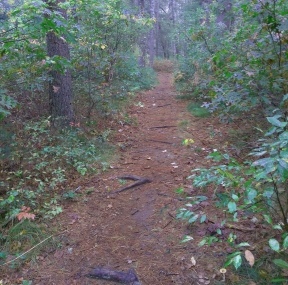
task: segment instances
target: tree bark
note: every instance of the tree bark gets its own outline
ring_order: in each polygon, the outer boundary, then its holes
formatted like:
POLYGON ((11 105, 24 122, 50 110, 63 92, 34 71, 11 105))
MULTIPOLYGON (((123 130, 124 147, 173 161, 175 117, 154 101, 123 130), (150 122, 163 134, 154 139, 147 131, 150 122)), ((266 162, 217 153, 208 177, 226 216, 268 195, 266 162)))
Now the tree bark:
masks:
MULTIPOLYGON (((138 62, 139 66, 144 67, 146 66, 146 59, 145 61, 147 51, 146 50, 146 37, 144 36, 142 36, 138 43, 140 50, 140 54, 138 60, 138 62)), ((145 5, 144 0, 138 0, 139 14, 142 17, 144 13, 145 5)))
MULTIPOLYGON (((57 128, 67 127, 74 119, 73 106, 72 102, 73 98, 72 93, 72 79, 70 70, 66 70, 62 71, 55 69, 50 71, 51 79, 49 83, 49 105, 52 125, 57 128)), ((64 38, 58 35, 53 31, 48 32, 46 37, 47 47, 47 53, 50 58, 57 56, 70 60, 70 53, 68 44, 64 38)), ((61 13, 64 18, 67 18, 66 12, 58 7, 58 4, 64 0, 57 0, 56 3, 48 2, 49 8, 52 11, 56 11, 61 13)))
MULTIPOLYGON (((155 54, 155 29, 156 25, 154 23, 153 26, 149 34, 149 64, 151 68, 153 65, 155 54)), ((155 0, 150 0, 150 16, 154 21, 155 19, 155 0)))

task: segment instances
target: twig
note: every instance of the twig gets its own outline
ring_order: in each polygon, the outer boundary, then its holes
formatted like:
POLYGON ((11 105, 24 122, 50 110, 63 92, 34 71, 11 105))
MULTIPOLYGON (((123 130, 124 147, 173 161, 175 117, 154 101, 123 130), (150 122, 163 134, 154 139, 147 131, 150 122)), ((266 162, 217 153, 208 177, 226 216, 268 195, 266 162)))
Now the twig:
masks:
POLYGON ((185 201, 187 199, 173 197, 169 195, 162 193, 157 193, 157 195, 171 198, 177 200, 181 201, 185 201))
POLYGON ((9 264, 15 261, 20 258, 24 255, 28 253, 41 244, 53 236, 52 234, 51 236, 50 236, 39 243, 31 248, 27 251, 23 253, 19 256, 18 256, 15 258, 1 265, 2 266, 9 264))
POLYGON ((163 227, 161 228, 164 229, 173 221, 171 220, 163 227))
POLYGON ((159 126, 151 127, 150 129, 164 128, 167 128, 178 127, 174 125, 165 125, 163 126, 159 126))
POLYGON ((111 194, 115 194, 128 190, 137 186, 139 186, 143 184, 153 182, 150 179, 132 175, 128 175, 124 176, 121 176, 117 178, 120 179, 129 180, 138 181, 128 186, 123 187, 111 193, 111 194))
POLYGON ((150 141, 159 143, 170 144, 174 144, 172 142, 162 141, 152 139, 150 139, 146 141, 150 141))
POLYGON ((138 208, 137 210, 136 210, 132 213, 131 214, 132 216, 139 212, 138 208))
POLYGON ((163 104, 165 105, 156 106, 159 108, 171 105, 169 102, 168 104, 163 104))
MULTIPOLYGON (((224 227, 228 228, 241 231, 246 232, 244 231, 249 232, 255 231, 255 228, 250 228, 244 227, 240 225, 239 226, 234 224, 226 223, 220 228, 226 228, 224 227)), ((217 222, 210 219, 207 221, 209 222, 216 225, 218 224, 217 222)))
POLYGON ((67 232, 67 230, 64 230, 66 231, 53 235, 51 235, 40 242, 25 252, 13 259, 1 265, 0 266, 3 266, 11 263, 17 260, 23 256, 24 255, 28 253, 33 250, 33 249, 37 247, 43 243, 47 240, 54 236, 60 235, 61 234, 65 232, 67 232))
POLYGON ((93 278, 97 278, 126 284, 133 285, 141 285, 141 284, 136 273, 133 268, 131 269, 126 272, 116 271, 108 269, 106 269, 102 267, 96 267, 90 273, 86 275, 86 277, 93 278))

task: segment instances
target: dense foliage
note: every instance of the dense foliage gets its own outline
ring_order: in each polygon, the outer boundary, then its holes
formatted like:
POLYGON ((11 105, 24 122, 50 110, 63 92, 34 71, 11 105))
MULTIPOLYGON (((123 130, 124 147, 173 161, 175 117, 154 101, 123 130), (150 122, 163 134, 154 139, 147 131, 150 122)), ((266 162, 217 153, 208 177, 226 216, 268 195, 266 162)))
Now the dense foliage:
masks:
MULTIPOLYGON (((248 1, 223 1, 219 3, 213 2, 209 5, 199 5, 196 1, 186 7, 189 11, 196 10, 196 15, 188 23, 189 31, 186 35, 190 43, 180 66, 180 72, 176 78, 179 82, 184 81, 183 93, 202 101, 212 111, 217 111, 226 120, 230 120, 243 112, 249 112, 256 108, 263 115, 270 115, 274 108, 278 108, 283 96, 287 93, 287 1, 248 1)), ((188 18, 189 14, 184 13, 184 19, 188 18)))
MULTIPOLYGON (((0 235, 0 257, 4 260, 9 255, 19 254, 45 237, 48 230, 31 222, 35 217, 40 223, 47 218, 52 218, 62 211, 61 203, 63 199, 75 199, 77 189, 66 188, 71 179, 105 170, 113 150, 108 141, 112 131, 113 121, 118 120, 124 123, 131 123, 123 108, 133 96, 135 91, 151 87, 156 80, 152 69, 139 67, 137 59, 137 42, 142 33, 147 32, 151 25, 151 20, 145 15, 138 15, 138 10, 127 1, 112 0, 106 1, 91 0, 85 1, 63 1, 19 0, 0 3, 0 71, 0 163, 1 167, 0 198, 0 228, 4 230, 0 235), (51 103, 48 94, 48 86, 52 81, 53 70, 63 75, 68 71, 72 73, 73 91, 73 111, 75 118, 63 129, 55 129, 51 120, 51 103), (49 57, 47 53, 48 33, 53 34, 70 48, 70 57, 55 56, 49 57), (59 5, 59 9, 51 9, 55 3, 59 5), (20 231, 26 239, 20 240, 19 235, 20 231), (17 248, 12 245, 18 243, 17 248)), ((55 84, 53 92, 57 93, 59 88, 55 84)))
MULTIPOLYGON (((288 267, 287 253, 288 243, 287 213, 288 209, 287 174, 288 169, 287 158, 287 114, 288 36, 288 1, 254 1, 236 0, 234 1, 194 1, 187 4, 186 9, 191 12, 195 10, 194 17, 189 17, 189 13, 183 13, 183 20, 186 24, 185 29, 189 31, 183 34, 187 39, 187 49, 184 56, 180 59, 180 69, 174 78, 182 97, 199 102, 212 113, 217 114, 226 123, 238 119, 239 123, 244 116, 251 119, 251 128, 257 127, 256 123, 262 123, 262 127, 269 126, 269 130, 260 130, 257 141, 249 141, 249 159, 239 161, 239 152, 236 159, 228 153, 222 154, 216 150, 207 157, 213 161, 213 167, 193 170, 192 180, 195 187, 206 189, 210 184, 215 189, 213 198, 215 206, 222 209, 225 217, 219 222, 216 235, 204 237, 199 246, 225 240, 222 230, 225 225, 229 228, 229 223, 242 223, 252 218, 255 223, 265 224, 270 228, 265 239, 271 250, 268 254, 262 253, 267 260, 266 267, 260 259, 256 261, 258 267, 262 266, 270 272, 265 278, 255 271, 254 282, 282 283, 288 280, 284 272, 288 267)), ((249 248, 249 235, 246 241, 238 242, 236 231, 232 229, 226 241, 235 250, 227 259, 226 266, 233 264, 237 270, 243 263, 244 254, 251 267, 253 254, 244 248, 249 248)), ((178 218, 186 220, 190 223, 203 222, 210 219, 203 211, 195 211, 195 206, 209 198, 204 196, 189 197, 189 203, 179 210, 178 218)), ((247 150, 240 149, 240 153, 247 155, 247 150)), ((187 236, 184 240, 189 241, 192 237, 187 236)))
MULTIPOLYGON (((107 142, 113 131, 113 121, 130 124, 130 120, 123 108, 137 90, 152 87, 155 77, 152 69, 153 59, 157 58, 155 68, 172 71, 171 61, 163 61, 157 66, 161 58, 177 60, 179 70, 175 74, 175 82, 181 97, 191 101, 188 108, 200 117, 216 114, 227 124, 244 116, 250 120, 251 128, 256 127, 256 120, 261 127, 257 140, 250 139, 249 151, 244 150, 250 159, 235 159, 232 153, 213 152, 208 158, 213 161, 213 167, 205 169, 195 169, 191 177, 193 185, 200 188, 215 187, 214 203, 227 214, 218 229, 217 236, 203 238, 201 246, 221 240, 221 227, 230 222, 238 223, 253 215, 255 223, 265 223, 270 231, 265 239, 273 252, 268 262, 285 271, 288 267, 286 254, 288 246, 287 227, 288 210, 287 187, 288 172, 287 139, 288 73, 288 2, 284 0, 190 0, 149 1, 133 0, 76 0, 62 1, 20 0, 16 1, 2 1, 0 8, 0 138, 0 226, 3 230, 0 236, 0 258, 23 252, 29 243, 38 243, 45 235, 47 230, 30 222, 35 218, 40 221, 53 217, 62 211, 61 199, 74 199, 77 195, 77 189, 69 189, 69 178, 98 172, 107 168, 107 157, 112 151, 107 142), (74 116, 63 129, 53 126, 53 114, 48 89, 57 94, 59 86, 51 86, 55 75, 72 74, 73 104, 69 107, 74 116), (69 49, 69 56, 48 56, 48 41, 51 34, 69 49), (25 227, 31 229, 22 241, 17 236, 25 227)), ((208 219, 206 213, 196 211, 192 208, 209 198, 204 196, 189 197, 190 202, 179 211, 178 217, 191 223, 204 222, 208 219)), ((226 242, 236 250, 228 257, 226 265, 232 264, 238 269, 243 263, 243 247, 249 246, 247 241, 237 244, 235 232, 231 231, 226 242)), ((270 275, 268 282, 281 282, 287 279, 282 271, 270 275)), ((243 154, 241 148, 236 155, 243 154)))

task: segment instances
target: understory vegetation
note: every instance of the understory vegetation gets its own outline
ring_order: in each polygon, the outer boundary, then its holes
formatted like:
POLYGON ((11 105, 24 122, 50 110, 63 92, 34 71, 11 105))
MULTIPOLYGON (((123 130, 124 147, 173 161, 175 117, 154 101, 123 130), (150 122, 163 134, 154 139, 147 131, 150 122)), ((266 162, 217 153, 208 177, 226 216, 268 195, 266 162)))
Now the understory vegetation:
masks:
MULTIPOLYGON (((232 264, 242 276, 232 284, 287 284, 288 280, 287 276, 288 262, 287 256, 288 242, 288 191, 287 187, 288 165, 287 101, 288 97, 288 5, 287 1, 243 1, 212 1, 208 3, 188 2, 183 18, 187 28, 188 47, 185 55, 179 57, 179 70, 175 75, 175 83, 180 93, 180 97, 191 101, 188 109, 197 116, 201 117, 202 113, 195 113, 193 106, 203 107, 213 115, 217 115, 223 123, 239 126, 236 145, 242 140, 241 148, 223 148, 222 152, 216 149, 207 157, 213 167, 193 169, 190 178, 194 187, 201 189, 203 196, 189 196, 187 204, 178 211, 178 219, 187 220, 189 224, 214 222, 215 234, 204 237, 199 246, 210 246, 216 243, 223 243, 223 248, 231 247, 224 268, 232 264), (219 218, 211 217, 198 205, 209 200, 220 211, 219 218), (246 233, 244 241, 237 236, 242 225, 248 225, 250 230, 241 229, 246 233), (213 192, 212 197, 205 195, 209 189, 213 192), (239 130, 246 133, 246 142, 239 130), (192 11, 196 11, 193 18, 189 16, 192 11), (247 117, 251 120, 251 125, 247 125, 247 117), (258 244, 260 238, 262 242, 258 244)), ((183 241, 193 241, 193 235, 187 235, 183 241)))
MULTIPOLYGON (((48 221, 61 214, 64 200, 75 201, 80 195, 74 182, 86 176, 99 174, 109 168, 115 147, 109 142, 120 125, 136 124, 126 111, 138 91, 151 88, 156 84, 156 72, 174 72, 174 81, 180 98, 188 102, 188 111, 195 116, 212 120, 218 117, 223 124, 239 126, 233 133, 233 142, 219 150, 215 149, 207 158, 212 167, 192 169, 189 178, 193 187, 201 189, 202 195, 187 195, 187 202, 178 212, 177 218, 188 221, 189 226, 213 221, 215 232, 204 237, 199 246, 212 246, 216 243, 223 245, 223 252, 229 253, 221 272, 225 284, 225 267, 233 266, 242 277, 232 284, 288 284, 288 129, 288 0, 190 0, 149 1, 133 0, 82 0, 76 1, 6 0, 0 3, 0 237, 0 264, 16 267, 33 258, 52 241, 53 232, 48 221), (208 201, 220 213, 216 220, 198 206, 208 201), (245 232, 245 240, 237 238, 239 229, 245 232), (262 243, 255 240, 255 232, 262 243)), ((193 234, 185 236, 184 242, 193 242, 193 234)), ((188 139, 183 144, 193 149, 193 141, 188 139)))
MULTIPOLYGON (((40 249, 44 249, 47 244, 52 242, 49 221, 62 212, 63 201, 76 199, 79 189, 72 187, 73 181, 85 176, 98 174, 108 168, 114 152, 114 148, 109 141, 113 134, 116 126, 119 122, 123 125, 136 123, 131 120, 126 112, 126 108, 138 90, 150 88, 156 81, 154 72, 150 66, 139 66, 137 56, 134 46, 139 38, 139 32, 143 33, 149 29, 149 18, 145 16, 136 18, 137 9, 132 17, 121 13, 126 9, 133 9, 121 1, 78 1, 62 2, 61 9, 67 10, 67 19, 58 11, 49 10, 49 5, 43 1, 16 1, 9 3, 5 1, 1 4, 0 35, 0 169, 0 263, 14 267, 36 256, 40 249), (57 129, 52 125, 50 99, 46 96, 53 69, 62 74, 70 70, 73 82, 73 109, 74 117, 65 128, 57 129), (46 35, 52 31, 70 45, 70 59, 56 55, 52 57, 48 56, 46 50, 46 35)), ((53 83, 54 92, 57 93, 59 88, 53 83)))

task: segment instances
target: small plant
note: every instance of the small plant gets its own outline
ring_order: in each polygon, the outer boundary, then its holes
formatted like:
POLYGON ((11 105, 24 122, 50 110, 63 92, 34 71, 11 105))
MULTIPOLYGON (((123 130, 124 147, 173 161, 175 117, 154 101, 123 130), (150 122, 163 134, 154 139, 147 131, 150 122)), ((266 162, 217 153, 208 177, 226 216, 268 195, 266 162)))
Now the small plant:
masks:
MULTIPOLYGON (((193 170, 194 174, 189 177, 193 182, 194 187, 205 188, 211 185, 214 189, 214 195, 212 198, 216 206, 223 210, 223 219, 215 230, 217 235, 213 236, 207 236, 200 242, 199 246, 210 245, 220 239, 225 242, 231 247, 235 249, 233 253, 227 256, 227 260, 225 266, 233 265, 237 269, 241 266, 244 257, 252 267, 254 264, 254 257, 250 250, 245 250, 245 255, 241 248, 250 246, 246 240, 239 243, 235 231, 231 228, 230 223, 238 224, 247 220, 248 215, 259 223, 264 223, 271 228, 267 234, 267 244, 274 253, 279 256, 275 260, 273 255, 265 257, 270 259, 270 263, 279 267, 279 269, 287 270, 288 266, 288 261, 284 254, 288 248, 288 192, 286 187, 288 179, 288 132, 286 129, 288 123, 281 114, 266 118, 272 127, 259 142, 261 145, 253 150, 250 155, 254 160, 241 163, 227 154, 222 154, 216 150, 207 157, 218 164, 206 169, 197 169, 193 170), (226 235, 223 235, 222 228, 226 228, 226 235)), ((200 208, 196 206, 209 198, 205 196, 187 197, 190 201, 182 208, 178 210, 177 218, 187 220, 190 225, 197 222, 202 223, 212 217, 207 217, 205 212, 200 208)), ((271 276, 271 282, 275 282, 278 280, 287 280, 286 276, 271 276)), ((284 101, 288 100, 285 96, 284 101)))
POLYGON ((202 118, 206 118, 211 116, 211 112, 209 112, 209 110, 203 107, 202 108, 202 104, 193 102, 190 102, 187 108, 188 110, 193 116, 202 118))
POLYGON ((36 256, 42 249, 48 245, 47 231, 44 226, 34 223, 31 218, 23 218, 17 223, 16 223, 8 229, 2 232, 3 234, 0 245, 0 263, 5 264, 7 256, 13 257, 11 261, 7 262, 7 265, 14 268, 19 266, 21 263, 31 259, 36 256))

